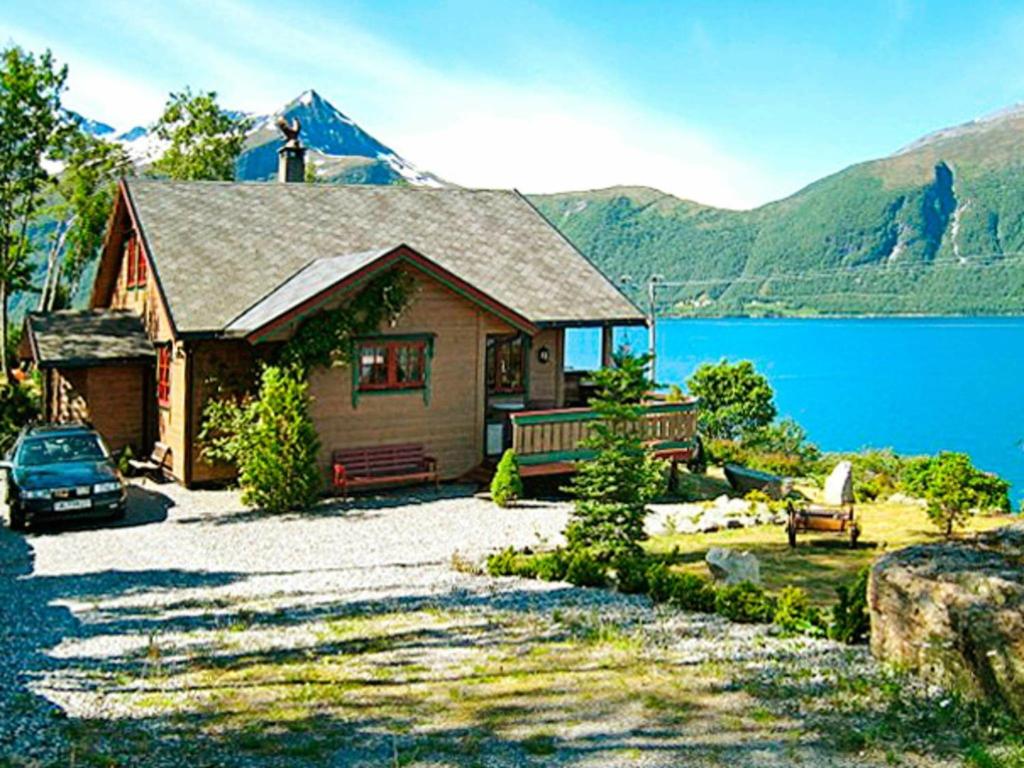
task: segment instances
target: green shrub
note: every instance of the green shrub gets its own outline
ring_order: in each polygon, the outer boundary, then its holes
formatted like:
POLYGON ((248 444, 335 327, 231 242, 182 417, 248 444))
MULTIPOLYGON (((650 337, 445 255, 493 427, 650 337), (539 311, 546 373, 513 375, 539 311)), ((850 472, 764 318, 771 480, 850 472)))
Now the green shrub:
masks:
POLYGON ((857 501, 868 502, 886 498, 899 491, 904 490, 902 480, 908 460, 898 455, 891 449, 869 449, 857 453, 841 454, 830 454, 820 462, 822 478, 830 473, 841 460, 849 461, 852 466, 854 496, 857 501))
POLYGON ((1008 494, 1009 484, 997 476, 980 470, 973 465, 969 456, 962 453, 942 452, 925 463, 916 464, 909 480, 917 490, 923 486, 929 518, 947 537, 951 536, 955 527, 964 524, 974 511, 989 512, 1010 512, 1010 503, 1008 494))
POLYGON ((134 459, 134 454, 131 445, 125 445, 122 450, 118 453, 116 460, 118 470, 122 475, 126 475, 130 474, 132 469, 131 464, 131 460, 134 459))
POLYGON ((832 610, 832 621, 828 630, 828 636, 832 639, 848 644, 857 644, 866 642, 870 631, 870 622, 867 605, 867 595, 870 567, 865 567, 859 571, 854 580, 849 584, 840 585, 836 587, 838 599, 832 610))
POLYGON ((533 556, 533 567, 537 578, 547 581, 565 581, 569 562, 566 551, 562 549, 557 549, 550 552, 543 553, 533 556))
POLYGON ((666 564, 662 562, 657 562, 649 566, 645 574, 645 580, 647 584, 647 594, 656 603, 667 603, 671 597, 674 581, 674 575, 666 564))
POLYGON ((694 574, 674 572, 665 564, 660 562, 649 566, 646 572, 647 594, 654 602, 668 603, 683 610, 698 612, 711 613, 715 611, 715 588, 708 580, 694 574))
POLYGON ((715 605, 716 612, 733 621, 744 623, 769 623, 773 621, 776 607, 775 601, 763 588, 748 581, 744 581, 738 584, 719 587, 716 592, 715 605))
POLYGON ((33 380, 23 383, 14 381, 0 383, 0 452, 4 452, 12 446, 22 428, 39 418, 41 412, 40 393, 33 380))
POLYGON ((787 586, 777 595, 773 622, 787 632, 823 636, 826 631, 820 613, 811 603, 805 590, 794 586, 787 586))
POLYGON ((490 486, 492 500, 500 507, 508 507, 523 496, 524 490, 523 483, 520 475, 518 459, 514 451, 510 449, 505 451, 497 466, 496 471, 490 486))
POLYGON ((509 547, 487 557, 486 570, 490 576, 512 576, 550 581, 565 580, 569 564, 569 559, 564 549, 556 549, 549 552, 534 553, 509 547))
POLYGON ((702 434, 709 438, 733 440, 750 431, 770 425, 775 417, 774 393, 767 379, 755 370, 753 363, 743 360, 732 365, 724 359, 716 364, 707 363, 700 365, 687 381, 688 390, 694 395, 700 398, 699 425, 702 434))
POLYGON ((528 553, 520 552, 511 546, 491 555, 486 559, 486 570, 489 575, 498 577, 503 576, 516 576, 526 578, 536 578, 536 567, 532 556, 528 553))
POLYGON ((615 574, 615 584, 618 591, 627 594, 642 594, 648 592, 647 572, 650 566, 650 559, 643 554, 630 554, 616 559, 612 564, 615 574))
POLYGON ((275 513, 307 508, 316 503, 323 488, 323 477, 318 463, 319 439, 310 414, 309 386, 300 368, 267 366, 261 372, 258 396, 226 397, 211 399, 205 403, 199 438, 205 460, 227 462, 237 467, 243 503, 275 513))
POLYGON ((715 613, 716 599, 716 593, 714 585, 708 580, 697 575, 688 573, 677 573, 673 575, 672 592, 670 600, 671 604, 683 610, 705 613, 715 613))
POLYGON ((251 427, 244 441, 245 446, 239 467, 239 483, 242 489, 242 500, 245 504, 261 508, 270 513, 278 513, 309 508, 317 502, 323 487, 323 479, 318 461, 319 439, 309 411, 308 383, 294 370, 268 366, 262 373, 259 399, 254 403, 251 427))
POLYGON ((576 586, 587 587, 600 587, 606 585, 606 566, 591 553, 585 550, 577 550, 570 555, 564 579, 576 586))

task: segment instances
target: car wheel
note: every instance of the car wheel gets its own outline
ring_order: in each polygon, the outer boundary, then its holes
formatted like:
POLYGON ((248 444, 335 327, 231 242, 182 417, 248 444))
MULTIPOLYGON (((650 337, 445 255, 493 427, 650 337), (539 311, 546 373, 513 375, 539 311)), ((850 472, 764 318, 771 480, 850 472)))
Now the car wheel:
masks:
POLYGON ((23 531, 26 529, 27 525, 26 517, 24 511, 15 504, 9 506, 9 526, 11 530, 18 531, 23 531))

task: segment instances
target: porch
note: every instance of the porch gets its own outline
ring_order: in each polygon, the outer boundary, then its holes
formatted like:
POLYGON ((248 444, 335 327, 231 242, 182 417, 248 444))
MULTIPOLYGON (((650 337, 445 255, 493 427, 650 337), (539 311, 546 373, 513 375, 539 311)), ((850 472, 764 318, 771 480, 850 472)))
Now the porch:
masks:
MULTIPOLYGON (((511 432, 511 447, 516 452, 522 476, 531 476, 572 472, 574 468, 573 462, 587 459, 593 454, 579 445, 589 435, 591 424, 599 418, 592 409, 583 407, 546 410, 523 411, 510 414, 511 432)), ((644 415, 638 426, 639 435, 658 457, 673 461, 687 461, 693 456, 695 448, 697 404, 696 399, 680 402, 653 401, 643 405, 644 415)))

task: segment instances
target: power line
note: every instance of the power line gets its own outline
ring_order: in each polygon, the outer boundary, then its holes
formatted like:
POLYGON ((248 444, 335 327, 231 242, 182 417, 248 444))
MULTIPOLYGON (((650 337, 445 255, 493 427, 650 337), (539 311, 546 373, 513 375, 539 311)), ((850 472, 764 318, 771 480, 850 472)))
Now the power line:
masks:
POLYGON ((970 257, 961 257, 957 260, 939 260, 927 263, 907 264, 876 264, 853 266, 845 266, 794 273, 781 272, 759 275, 742 274, 730 277, 706 278, 679 280, 655 280, 657 287, 680 287, 710 285, 725 283, 761 283, 769 281, 804 281, 856 276, 882 276, 896 272, 926 272, 938 269, 960 269, 966 271, 981 269, 996 269, 1024 262, 1024 254, 1017 256, 998 258, 983 261, 970 257))

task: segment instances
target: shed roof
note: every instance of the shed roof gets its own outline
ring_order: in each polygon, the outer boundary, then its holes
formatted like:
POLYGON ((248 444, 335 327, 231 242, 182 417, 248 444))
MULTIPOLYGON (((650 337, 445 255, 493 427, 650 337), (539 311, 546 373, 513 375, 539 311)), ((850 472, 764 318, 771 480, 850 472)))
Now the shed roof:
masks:
POLYGON ((39 368, 58 367, 66 368, 95 366, 106 364, 148 361, 155 356, 154 346, 148 337, 139 316, 127 310, 61 310, 48 313, 30 313, 26 318, 26 329, 32 357, 39 368))
POLYGON ((132 179, 124 184, 178 332, 218 332, 315 260, 378 252, 403 243, 538 325, 635 324, 645 320, 638 308, 552 226, 524 197, 513 191, 408 188, 395 186, 204 182, 132 179))

